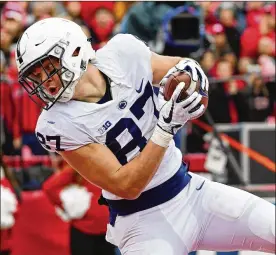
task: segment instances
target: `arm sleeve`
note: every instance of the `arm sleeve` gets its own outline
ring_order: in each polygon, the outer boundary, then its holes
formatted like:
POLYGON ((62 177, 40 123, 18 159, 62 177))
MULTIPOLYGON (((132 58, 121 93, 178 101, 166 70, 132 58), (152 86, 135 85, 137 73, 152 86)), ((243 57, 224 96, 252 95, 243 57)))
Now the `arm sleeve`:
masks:
POLYGON ((151 57, 151 52, 149 48, 146 43, 137 37, 130 34, 118 34, 111 39, 108 44, 109 45, 114 48, 117 49, 119 54, 126 57, 130 58, 133 57, 137 58, 139 57, 146 60, 146 61, 150 59, 151 57))
POLYGON ((61 151, 65 151, 74 150, 79 148, 83 146, 94 142, 93 138, 89 135, 81 121, 74 121, 70 118, 62 114, 60 115, 54 113, 55 117, 55 121, 50 120, 49 116, 40 115, 37 123, 36 130, 36 135, 38 140, 42 146, 44 148, 49 151, 56 152, 61 151))

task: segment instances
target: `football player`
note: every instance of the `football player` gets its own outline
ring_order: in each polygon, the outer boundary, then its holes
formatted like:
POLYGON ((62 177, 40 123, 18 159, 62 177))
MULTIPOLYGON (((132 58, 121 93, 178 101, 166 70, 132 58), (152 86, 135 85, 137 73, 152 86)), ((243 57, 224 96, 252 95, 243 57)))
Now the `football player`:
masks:
POLYGON ((37 122, 36 133, 38 139, 45 149, 58 152, 72 167, 88 180, 103 189, 102 193, 110 209, 110 221, 106 236, 107 240, 120 248, 122 254, 138 255, 182 255, 194 250, 257 250, 269 252, 275 252, 275 206, 262 199, 241 190, 207 180, 189 172, 186 164, 182 162, 182 155, 173 142, 173 135, 188 121, 201 115, 205 110, 203 105, 199 104, 203 95, 195 91, 183 101, 177 99, 184 85, 178 85, 169 101, 163 100, 162 87, 158 99, 153 92, 152 84, 164 84, 169 74, 178 71, 189 71, 193 82, 200 80, 202 89, 208 90, 208 81, 200 66, 194 60, 158 55, 154 53, 140 40, 130 34, 117 34, 101 49, 95 52, 79 26, 71 21, 59 18, 49 18, 37 22, 27 29, 17 43, 16 57, 19 73, 19 81, 35 101, 43 105, 43 110, 37 122))

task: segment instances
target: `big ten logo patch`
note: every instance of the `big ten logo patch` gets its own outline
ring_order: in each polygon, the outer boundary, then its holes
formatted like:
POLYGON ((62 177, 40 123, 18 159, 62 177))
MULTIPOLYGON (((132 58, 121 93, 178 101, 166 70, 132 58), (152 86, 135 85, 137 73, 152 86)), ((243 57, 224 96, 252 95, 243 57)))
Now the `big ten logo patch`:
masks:
POLYGON ((102 127, 98 129, 98 131, 101 135, 102 134, 105 132, 111 127, 112 123, 110 121, 106 121, 102 126, 102 127))

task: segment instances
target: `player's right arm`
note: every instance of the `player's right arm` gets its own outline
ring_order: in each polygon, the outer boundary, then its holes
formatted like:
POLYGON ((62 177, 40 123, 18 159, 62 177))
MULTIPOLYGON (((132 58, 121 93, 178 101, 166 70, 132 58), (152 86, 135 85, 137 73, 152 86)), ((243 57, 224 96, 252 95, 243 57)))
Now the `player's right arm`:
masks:
POLYGON ((89 144, 72 151, 64 151, 60 153, 67 162, 87 180, 103 189, 108 191, 120 197, 127 199, 134 199, 139 196, 142 191, 152 178, 158 168, 166 150, 166 148, 160 146, 150 141, 141 153, 127 164, 121 165, 120 163, 113 153, 106 146, 99 144, 89 144))
POLYGON ((157 170, 161 162, 167 148, 174 135, 188 120, 201 114, 204 109, 203 106, 193 113, 189 113, 200 101, 202 96, 195 92, 185 100, 181 101, 177 100, 180 93, 184 85, 179 84, 174 92, 171 99, 164 104, 159 114, 159 120, 151 138, 141 153, 136 157, 125 165, 121 165, 113 153, 106 146, 99 144, 89 144, 74 150, 59 152, 67 162, 86 179, 99 187, 125 199, 134 199, 138 197, 150 181, 157 170))

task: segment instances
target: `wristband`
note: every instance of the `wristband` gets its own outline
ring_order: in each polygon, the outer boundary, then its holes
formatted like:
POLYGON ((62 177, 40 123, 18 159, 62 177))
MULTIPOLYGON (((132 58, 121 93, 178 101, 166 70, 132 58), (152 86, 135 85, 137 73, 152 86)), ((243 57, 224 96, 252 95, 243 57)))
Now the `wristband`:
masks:
POLYGON ((161 129, 160 127, 156 126, 152 136, 151 139, 152 142, 162 147, 166 148, 170 145, 169 144, 173 137, 173 135, 161 129))

